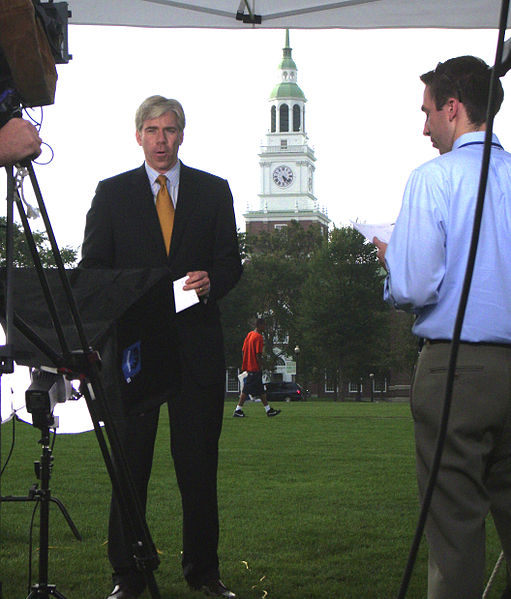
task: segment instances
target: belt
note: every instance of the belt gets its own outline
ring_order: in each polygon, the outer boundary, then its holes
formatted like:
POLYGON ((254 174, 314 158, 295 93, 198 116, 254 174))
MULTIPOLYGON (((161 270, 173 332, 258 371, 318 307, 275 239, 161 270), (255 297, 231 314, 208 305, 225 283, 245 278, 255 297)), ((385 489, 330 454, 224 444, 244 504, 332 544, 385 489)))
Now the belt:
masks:
MULTIPOLYGON (((499 347, 504 348, 511 349, 511 343, 487 342, 475 342, 461 341, 460 344, 463 345, 473 346, 488 347, 499 347)), ((452 340, 446 339, 424 339, 424 344, 427 345, 444 344, 448 344, 452 343, 452 340)))

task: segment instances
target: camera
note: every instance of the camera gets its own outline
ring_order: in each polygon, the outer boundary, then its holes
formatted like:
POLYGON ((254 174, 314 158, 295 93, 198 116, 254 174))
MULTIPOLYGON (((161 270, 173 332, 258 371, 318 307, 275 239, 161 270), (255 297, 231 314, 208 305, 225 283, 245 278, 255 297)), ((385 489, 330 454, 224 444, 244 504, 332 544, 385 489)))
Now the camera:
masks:
POLYGON ((71 58, 68 52, 68 32, 67 25, 70 14, 67 3, 49 1, 44 3, 39 0, 0 0, 0 115, 4 123, 13 116, 19 116, 21 106, 26 107, 44 106, 54 103, 57 75, 55 64, 67 63, 71 58))

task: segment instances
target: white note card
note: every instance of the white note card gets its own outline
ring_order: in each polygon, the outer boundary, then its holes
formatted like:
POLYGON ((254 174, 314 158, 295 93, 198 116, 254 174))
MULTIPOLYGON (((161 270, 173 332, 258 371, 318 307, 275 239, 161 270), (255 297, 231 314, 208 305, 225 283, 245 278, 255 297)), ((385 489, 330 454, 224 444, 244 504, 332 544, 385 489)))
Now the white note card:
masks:
POLYGON ((189 290, 185 291, 183 288, 188 277, 189 276, 185 276, 173 282, 174 295, 175 303, 175 309, 176 313, 186 309, 194 305, 195 304, 199 303, 199 299, 195 290, 189 290))

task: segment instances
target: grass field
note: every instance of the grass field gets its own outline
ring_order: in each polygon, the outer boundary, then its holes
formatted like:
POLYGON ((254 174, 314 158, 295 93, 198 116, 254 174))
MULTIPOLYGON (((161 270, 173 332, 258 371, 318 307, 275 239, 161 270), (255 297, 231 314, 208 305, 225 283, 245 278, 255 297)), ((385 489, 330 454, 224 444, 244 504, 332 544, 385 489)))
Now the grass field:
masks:
MULTIPOLYGON (((339 403, 313 401, 280 405, 283 414, 267 419, 260 404, 246 404, 247 419, 232 419, 233 403, 227 402, 220 450, 219 493, 221 526, 220 555, 222 577, 241 599, 389 599, 396 597, 418 514, 413 454, 413 430, 408 405, 385 403, 339 403)), ((110 485, 94 433, 57 436, 50 490, 64 503, 84 539, 76 541, 56 506, 50 506, 50 580, 67 599, 103 599, 111 589, 105 542, 110 485)), ((162 562, 155 575, 163 599, 197 599, 203 595, 189 591, 182 578, 180 566, 180 502, 168 448, 168 420, 161 419, 149 500, 148 523, 162 562)), ((3 584, 3 599, 22 599, 28 595, 28 534, 34 503, 2 503, 0 529, 0 580, 3 584)), ((1 495, 26 495, 35 478, 32 463, 40 458, 39 430, 17 422, 15 452, 2 480, 1 495)), ((426 546, 423 542, 407 597, 414 599, 425 598, 426 546)), ((491 522, 488 526, 488 567, 491 571, 501 550, 491 522)), ((11 436, 11 424, 2 425, 2 461, 6 458, 11 436)), ((38 513, 35 519, 33 581, 37 582, 38 513)), ((502 569, 488 598, 497 599, 505 583, 502 569)))

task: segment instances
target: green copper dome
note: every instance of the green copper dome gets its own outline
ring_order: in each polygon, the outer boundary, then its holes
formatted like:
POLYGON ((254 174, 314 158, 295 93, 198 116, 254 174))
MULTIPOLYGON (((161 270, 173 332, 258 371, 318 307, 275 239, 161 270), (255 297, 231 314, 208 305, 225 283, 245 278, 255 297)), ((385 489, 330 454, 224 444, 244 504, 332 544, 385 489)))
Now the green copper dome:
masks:
MULTIPOLYGON (((296 72, 297 68, 296 64, 294 61, 291 56, 284 56, 280 64, 279 63, 279 68, 282 70, 295 70, 296 72)), ((287 50, 287 47, 286 49, 283 50, 287 50)))
POLYGON ((289 98, 294 98, 298 99, 305 100, 304 94, 300 88, 296 83, 292 82, 281 82, 274 87, 272 91, 270 96, 270 100, 289 98))
POLYGON ((292 56, 292 50, 289 43, 289 30, 286 28, 286 35, 285 46, 283 49, 283 56, 278 68, 282 71, 282 81, 273 88, 270 96, 270 100, 293 98, 305 101, 305 97, 304 94, 296 82, 296 76, 297 68, 292 56))

